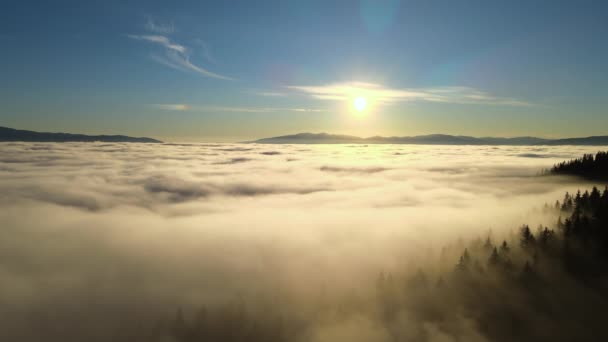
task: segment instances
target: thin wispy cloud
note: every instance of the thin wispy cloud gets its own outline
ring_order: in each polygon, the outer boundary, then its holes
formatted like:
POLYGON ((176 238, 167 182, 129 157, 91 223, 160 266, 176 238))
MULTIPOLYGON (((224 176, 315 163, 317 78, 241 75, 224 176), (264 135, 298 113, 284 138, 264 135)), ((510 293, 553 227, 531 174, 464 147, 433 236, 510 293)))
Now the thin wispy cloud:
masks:
POLYGON ((189 106, 185 104, 154 104, 151 106, 153 106, 159 109, 171 111, 185 111, 190 110, 190 106, 189 106))
POLYGON ((165 34, 165 35, 174 33, 175 31, 175 27, 173 23, 166 24, 164 23, 159 23, 155 21, 152 17, 148 16, 147 19, 146 23, 143 27, 148 31, 160 34, 165 34))
POLYGON ((287 94, 282 92, 268 91, 256 91, 252 92, 252 93, 259 96, 270 97, 282 97, 287 96, 287 94))
POLYGON ((217 61, 213 55, 211 51, 211 49, 210 45, 206 42, 200 39, 196 39, 195 42, 198 45, 202 48, 202 56, 209 62, 217 65, 217 61))
POLYGON ((159 109, 170 111, 181 111, 204 112, 219 112, 262 113, 293 112, 321 112, 325 111, 324 109, 312 108, 284 107, 250 107, 228 106, 196 106, 185 104, 153 104, 153 106, 159 109))
POLYGON ((180 44, 172 43, 168 37, 160 35, 127 35, 128 37, 133 39, 146 41, 159 44, 166 48, 166 49, 176 51, 185 54, 187 51, 186 47, 180 44))
POLYGON ((338 101, 347 100, 357 97, 363 96, 379 103, 389 103, 419 101, 441 103, 472 104, 499 105, 522 106, 530 106, 528 102, 510 98, 494 96, 474 88, 464 87, 411 88, 411 89, 390 88, 379 84, 363 82, 346 82, 344 83, 335 83, 317 86, 287 86, 288 89, 307 94, 315 98, 323 100, 334 100, 338 101))
POLYGON ((193 72, 200 74, 207 77, 225 80, 233 80, 235 79, 215 73, 193 63, 190 59, 192 52, 192 50, 184 45, 173 42, 170 38, 164 35, 139 35, 129 34, 126 36, 132 39, 152 43, 161 46, 164 50, 164 54, 153 53, 151 57, 154 61, 177 70, 193 72))
POLYGON ((193 107, 193 110, 204 112, 244 112, 257 113, 280 112, 320 112, 324 111, 323 109, 305 108, 292 108, 260 107, 235 107, 213 106, 207 107, 193 107))

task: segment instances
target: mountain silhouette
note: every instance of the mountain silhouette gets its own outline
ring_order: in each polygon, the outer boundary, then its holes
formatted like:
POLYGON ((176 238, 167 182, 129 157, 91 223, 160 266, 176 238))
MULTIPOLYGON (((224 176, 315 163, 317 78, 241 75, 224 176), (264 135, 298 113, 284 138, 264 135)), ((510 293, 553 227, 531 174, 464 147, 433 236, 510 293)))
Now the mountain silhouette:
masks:
POLYGON ((249 141, 246 143, 275 144, 420 144, 443 145, 586 145, 590 146, 597 145, 608 145, 608 136, 596 136, 576 138, 554 139, 548 139, 533 137, 515 137, 511 138, 489 137, 480 137, 480 138, 468 136, 437 134, 414 136, 408 136, 400 137, 396 136, 388 137, 376 136, 364 138, 355 136, 330 134, 326 133, 299 133, 299 134, 279 136, 249 141))
POLYGON ((81 134, 59 133, 38 132, 25 130, 20 130, 4 127, 0 127, 0 141, 46 142, 128 142, 151 143, 163 143, 160 141, 155 139, 144 137, 132 137, 120 135, 87 135, 81 134))

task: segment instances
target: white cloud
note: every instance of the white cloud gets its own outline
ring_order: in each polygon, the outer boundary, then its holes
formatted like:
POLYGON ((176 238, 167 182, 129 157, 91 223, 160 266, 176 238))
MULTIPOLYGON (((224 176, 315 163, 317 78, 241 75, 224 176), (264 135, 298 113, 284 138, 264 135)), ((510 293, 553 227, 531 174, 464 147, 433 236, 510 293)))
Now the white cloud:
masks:
POLYGON ((225 80, 235 80, 229 77, 218 74, 205 69, 191 62, 190 58, 192 51, 185 46, 171 41, 167 36, 159 35, 137 35, 129 34, 128 37, 137 40, 145 41, 157 44, 161 46, 165 49, 164 54, 152 54, 152 59, 159 63, 172 68, 184 71, 196 72, 197 73, 207 77, 225 80))
POLYGON ((161 45, 169 50, 173 50, 183 54, 187 53, 187 50, 185 46, 173 43, 172 43, 168 37, 159 35, 126 35, 133 39, 146 41, 156 43, 161 45))
POLYGON ((323 100, 337 100, 341 101, 363 96, 378 103, 389 103, 415 101, 467 104, 504 105, 519 106, 526 106, 531 104, 524 101, 508 98, 493 96, 482 91, 468 87, 448 87, 426 88, 414 88, 408 89, 390 88, 379 84, 363 82, 346 82, 344 83, 335 83, 317 86, 287 86, 288 89, 307 94, 315 98, 323 100))

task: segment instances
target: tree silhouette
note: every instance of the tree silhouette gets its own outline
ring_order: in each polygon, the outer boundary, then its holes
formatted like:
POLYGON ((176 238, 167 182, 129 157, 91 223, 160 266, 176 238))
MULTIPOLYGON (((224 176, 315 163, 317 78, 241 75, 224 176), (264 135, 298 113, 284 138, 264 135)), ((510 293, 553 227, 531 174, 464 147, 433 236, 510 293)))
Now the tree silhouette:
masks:
POLYGON ((596 180, 608 180, 608 152, 597 152, 595 155, 587 154, 580 158, 555 164, 548 173, 558 175, 573 175, 596 180))
POLYGON ((496 247, 494 247, 490 256, 488 260, 488 264, 491 268, 495 268, 499 265, 500 261, 500 257, 498 253, 498 251, 496 247))
POLYGON ((536 239, 532 233, 528 225, 524 225, 521 229, 521 235, 520 244, 523 249, 528 251, 532 251, 532 250, 536 245, 536 239))

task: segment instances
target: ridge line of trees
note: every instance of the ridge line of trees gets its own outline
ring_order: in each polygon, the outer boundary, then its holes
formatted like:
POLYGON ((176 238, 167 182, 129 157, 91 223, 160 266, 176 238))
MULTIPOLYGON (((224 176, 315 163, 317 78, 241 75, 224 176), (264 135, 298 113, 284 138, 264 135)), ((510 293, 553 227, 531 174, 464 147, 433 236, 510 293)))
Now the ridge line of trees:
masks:
POLYGON ((566 161, 556 164, 545 173, 556 175, 574 175, 593 180, 608 180, 608 152, 604 152, 600 151, 595 154, 585 154, 583 157, 566 161))

